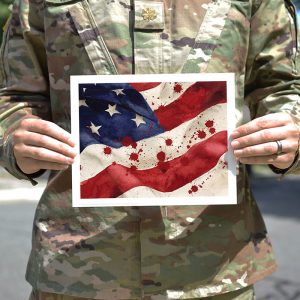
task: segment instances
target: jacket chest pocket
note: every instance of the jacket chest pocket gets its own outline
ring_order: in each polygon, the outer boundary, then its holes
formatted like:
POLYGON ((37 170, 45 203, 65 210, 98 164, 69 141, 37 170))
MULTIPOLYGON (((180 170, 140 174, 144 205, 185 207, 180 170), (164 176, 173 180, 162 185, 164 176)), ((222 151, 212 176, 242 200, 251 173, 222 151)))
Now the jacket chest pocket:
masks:
POLYGON ((89 4, 87 0, 78 1, 70 0, 46 0, 45 17, 46 47, 48 58, 49 69, 54 68, 53 73, 60 77, 67 71, 70 75, 81 74, 116 74, 117 72, 115 65, 102 37, 89 4))

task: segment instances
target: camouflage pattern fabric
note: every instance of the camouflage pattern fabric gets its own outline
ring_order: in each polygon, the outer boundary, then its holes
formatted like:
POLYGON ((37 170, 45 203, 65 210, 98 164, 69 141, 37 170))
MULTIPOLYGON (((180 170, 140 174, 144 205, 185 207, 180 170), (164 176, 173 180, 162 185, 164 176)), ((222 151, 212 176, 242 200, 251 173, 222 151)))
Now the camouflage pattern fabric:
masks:
MULTIPOLYGON (((200 299, 213 300, 256 300, 253 286, 248 286, 248 287, 240 289, 236 291, 231 292, 215 296, 203 298, 200 299)), ((85 298, 69 296, 68 295, 56 294, 44 292, 35 291, 33 290, 30 296, 29 300, 87 300, 91 298, 85 298)), ((146 300, 151 300, 151 295, 150 297, 144 298, 146 300)), ((128 300, 132 300, 130 299, 125 299, 128 300)), ((196 298, 199 299, 201 298, 196 298)))
MULTIPOLYGON (((32 111, 36 114, 49 119, 66 129, 70 130, 70 75, 99 74, 234 72, 236 76, 236 119, 238 124, 268 113, 284 111, 299 119, 299 61, 294 12, 290 2, 282 0, 169 0, 162 1, 92 0, 16 0, 8 29, 1 49, 0 64, 0 91, 2 112, 1 131, 3 138, 1 164, 16 177, 33 180, 18 170, 11 152, 12 146, 11 136, 15 122, 32 111), (16 107, 20 103, 25 103, 26 108, 16 107)), ((32 249, 26 276, 33 288, 41 291, 95 299, 198 299, 242 289, 272 273, 276 268, 272 249, 261 214, 251 193, 244 168, 241 164, 238 179, 238 206, 205 206, 78 208, 71 208, 71 170, 52 172, 46 189, 37 207, 33 229, 32 249)), ((299 161, 296 161, 291 171, 299 172, 299 161)))

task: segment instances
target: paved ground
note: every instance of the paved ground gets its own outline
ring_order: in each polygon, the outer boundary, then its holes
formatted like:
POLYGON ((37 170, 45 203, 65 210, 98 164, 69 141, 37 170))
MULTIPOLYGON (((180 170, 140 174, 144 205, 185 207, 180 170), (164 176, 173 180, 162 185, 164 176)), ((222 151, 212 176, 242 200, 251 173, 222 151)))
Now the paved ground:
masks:
POLYGON ((253 188, 259 204, 263 213, 266 224, 273 244, 278 262, 278 271, 270 277, 256 286, 258 300, 296 300, 300 299, 300 260, 299 260, 300 246, 300 178, 281 181, 277 181, 272 178, 260 178, 253 181, 253 188))
MULTIPOLYGON (((258 300, 300 300, 300 262, 299 258, 300 242, 300 178, 285 180, 280 182, 273 178, 267 177, 253 179, 253 187, 260 206, 263 212, 273 243, 279 264, 279 269, 275 274, 256 286, 258 300)), ((36 203, 28 200, 33 196, 37 198, 41 192, 41 188, 35 187, 33 191, 28 192, 29 184, 10 180, 4 173, 0 171, 0 258, 0 300, 27 300, 30 290, 29 286, 24 279, 24 274, 27 260, 30 250, 31 228, 36 203)))

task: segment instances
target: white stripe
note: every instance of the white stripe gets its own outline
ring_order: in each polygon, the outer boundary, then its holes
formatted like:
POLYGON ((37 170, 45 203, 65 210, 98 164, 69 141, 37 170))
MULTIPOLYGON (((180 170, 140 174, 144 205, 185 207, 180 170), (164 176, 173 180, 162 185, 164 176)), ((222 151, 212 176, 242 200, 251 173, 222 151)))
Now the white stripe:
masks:
POLYGON ((156 110, 161 106, 166 106, 173 102, 183 94, 190 86, 194 84, 194 82, 181 82, 180 84, 182 88, 182 91, 178 93, 174 91, 174 86, 177 84, 173 82, 164 82, 159 85, 151 89, 144 91, 140 92, 143 96, 152 110, 156 110))
POLYGON ((90 145, 83 150, 80 157, 82 167, 81 174, 81 181, 86 180, 93 177, 114 162, 127 167, 135 166, 140 170, 156 167, 158 162, 157 154, 162 151, 166 154, 166 161, 179 157, 188 151, 187 145, 191 147, 196 144, 207 139, 212 136, 204 123, 208 120, 214 120, 214 127, 217 133, 218 132, 226 129, 226 110, 227 104, 218 104, 208 109, 203 113, 199 115, 195 118, 177 127, 170 131, 165 132, 159 135, 137 142, 137 146, 135 150, 130 146, 117 149, 112 149, 112 154, 108 155, 104 154, 105 145, 99 144, 90 145), (141 148, 143 152, 139 153, 139 162, 130 160, 130 155, 133 153, 137 153, 141 148), (204 130, 206 134, 206 138, 204 139, 197 138, 197 130, 204 130), (172 139, 172 146, 166 146, 166 139, 172 139))
POLYGON ((118 198, 138 198, 145 197, 149 198, 154 197, 201 197, 209 196, 213 197, 220 196, 228 196, 228 167, 223 168, 225 160, 226 154, 220 158, 220 159, 217 165, 209 171, 191 182, 172 192, 160 192, 148 187, 140 186, 132 189, 119 196, 118 198), (192 186, 197 186, 198 191, 191 193, 188 192, 191 190, 192 186), (217 182, 218 186, 215 186, 217 182))

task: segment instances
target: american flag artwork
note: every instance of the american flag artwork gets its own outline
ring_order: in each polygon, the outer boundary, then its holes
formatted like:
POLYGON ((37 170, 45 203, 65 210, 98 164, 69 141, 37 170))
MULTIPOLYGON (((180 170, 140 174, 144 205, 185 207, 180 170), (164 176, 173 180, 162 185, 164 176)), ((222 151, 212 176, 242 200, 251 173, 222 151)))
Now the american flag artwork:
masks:
POLYGON ((72 133, 78 143, 78 154, 72 169, 73 193, 73 207, 161 205, 187 205, 236 204, 236 193, 235 162, 229 147, 229 135, 234 127, 235 112, 234 105, 234 74, 186 74, 164 75, 71 76, 72 133))

